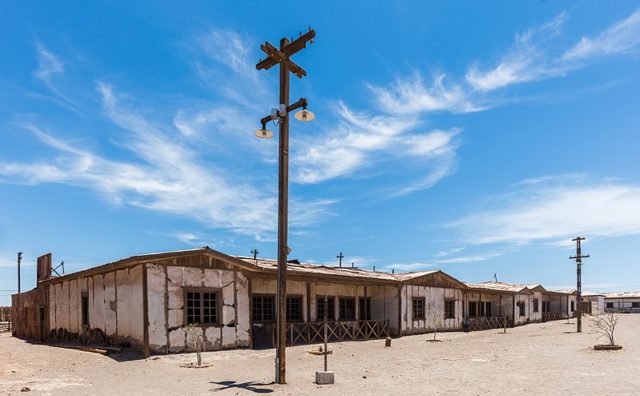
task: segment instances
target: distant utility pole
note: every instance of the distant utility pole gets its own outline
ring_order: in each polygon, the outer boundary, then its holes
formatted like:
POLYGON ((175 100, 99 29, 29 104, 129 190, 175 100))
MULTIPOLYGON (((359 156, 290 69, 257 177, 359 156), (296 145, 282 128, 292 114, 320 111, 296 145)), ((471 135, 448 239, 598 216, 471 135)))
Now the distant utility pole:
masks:
POLYGON ((339 267, 342 267, 342 260, 345 256, 344 257, 342 252, 340 252, 338 256, 335 257, 339 259, 339 267))
POLYGON ((18 276, 18 294, 20 294, 21 290, 21 266, 22 256, 22 252, 18 252, 17 255, 18 276))
POLYGON ((582 255, 581 246, 581 241, 585 240, 586 238, 578 236, 571 241, 576 242, 576 255, 569 258, 572 260, 575 259, 577 268, 577 294, 576 298, 577 302, 577 331, 579 334, 582 330, 582 306, 581 295, 582 297, 581 289, 582 285, 581 281, 582 269, 582 259, 590 257, 589 255, 582 255))
POLYGON ((259 252, 255 247, 251 252, 253 255, 253 259, 256 260, 257 260, 257 254, 259 254, 259 252))

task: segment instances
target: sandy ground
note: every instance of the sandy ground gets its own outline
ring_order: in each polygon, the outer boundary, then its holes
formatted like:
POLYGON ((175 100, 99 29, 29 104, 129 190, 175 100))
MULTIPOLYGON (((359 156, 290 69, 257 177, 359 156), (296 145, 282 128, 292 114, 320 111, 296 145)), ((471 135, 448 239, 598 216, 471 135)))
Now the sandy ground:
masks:
POLYGON ((204 362, 211 367, 198 369, 180 367, 195 360, 192 354, 157 356, 146 359, 134 359, 130 356, 105 356, 88 352, 27 343, 4 333, 0 335, 0 394, 20 394, 21 388, 30 387, 30 394, 120 394, 208 394, 212 392, 223 394, 273 393, 294 395, 307 394, 415 394, 504 395, 525 394, 550 395, 640 395, 640 315, 623 315, 617 331, 617 343, 625 346, 622 351, 594 351, 592 347, 598 338, 586 325, 583 333, 575 334, 575 324, 569 325, 564 321, 530 325, 508 330, 508 334, 502 334, 497 330, 467 333, 445 333, 437 335, 440 342, 429 342, 433 335, 409 336, 393 340, 391 348, 384 348, 384 340, 330 344, 329 369, 336 372, 336 385, 318 386, 313 383, 315 370, 322 368, 322 357, 305 352, 316 347, 304 346, 288 348, 288 385, 272 385, 274 350, 236 350, 204 353, 204 362))

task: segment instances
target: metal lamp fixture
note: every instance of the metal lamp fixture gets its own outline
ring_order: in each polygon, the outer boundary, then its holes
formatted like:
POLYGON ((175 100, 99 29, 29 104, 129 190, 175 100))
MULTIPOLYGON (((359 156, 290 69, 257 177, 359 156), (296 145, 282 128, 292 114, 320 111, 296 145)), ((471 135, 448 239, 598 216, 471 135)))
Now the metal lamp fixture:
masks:
POLYGON ((266 130, 266 126, 263 122, 262 127, 263 128, 256 130, 255 134, 257 138, 268 139, 273 137, 273 133, 271 130, 267 129, 266 130))
POLYGON ((315 114, 312 112, 306 109, 306 106, 303 110, 296 112, 294 116, 298 120, 303 122, 307 122, 311 121, 315 118, 315 114))

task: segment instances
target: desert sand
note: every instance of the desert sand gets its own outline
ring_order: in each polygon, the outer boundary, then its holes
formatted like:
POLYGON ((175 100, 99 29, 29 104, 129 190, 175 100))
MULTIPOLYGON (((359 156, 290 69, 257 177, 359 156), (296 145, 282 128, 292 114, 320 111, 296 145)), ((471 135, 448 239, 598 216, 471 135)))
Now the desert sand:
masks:
POLYGON ((517 394, 550 395, 640 395, 640 315, 623 315, 617 331, 616 343, 625 347, 620 351, 593 351, 593 345, 602 342, 590 328, 586 317, 583 334, 575 333, 575 320, 532 324, 508 330, 507 335, 498 330, 464 333, 441 333, 437 335, 438 342, 429 342, 434 337, 430 334, 394 339, 390 348, 384 348, 384 340, 330 344, 329 369, 336 373, 335 385, 319 386, 313 383, 315 371, 322 369, 322 357, 307 353, 318 346, 295 346, 287 349, 288 385, 273 385, 274 350, 236 350, 203 353, 203 360, 207 368, 187 368, 183 366, 195 361, 195 354, 156 356, 145 359, 129 354, 104 355, 47 345, 33 344, 12 337, 7 333, 0 334, 0 394, 23 394, 20 389, 29 388, 29 394, 113 395, 144 394, 178 395, 267 393, 296 395, 311 394, 405 394, 513 395, 517 394))

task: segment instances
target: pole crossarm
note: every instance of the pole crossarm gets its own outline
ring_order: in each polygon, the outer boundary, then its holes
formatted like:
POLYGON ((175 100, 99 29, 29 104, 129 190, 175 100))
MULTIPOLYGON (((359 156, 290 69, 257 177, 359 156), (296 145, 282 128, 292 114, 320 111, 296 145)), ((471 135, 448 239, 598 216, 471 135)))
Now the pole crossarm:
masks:
POLYGON ((306 43, 311 42, 315 36, 315 31, 311 29, 309 31, 281 49, 277 48, 268 42, 261 44, 260 49, 267 54, 267 58, 263 60, 260 60, 256 67, 257 70, 267 70, 276 65, 281 63, 285 63, 288 69, 300 79, 307 75, 306 71, 290 59, 291 56, 303 49, 306 48, 306 43))

